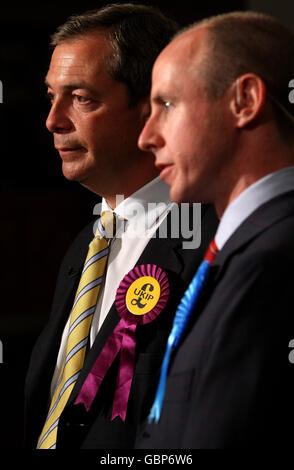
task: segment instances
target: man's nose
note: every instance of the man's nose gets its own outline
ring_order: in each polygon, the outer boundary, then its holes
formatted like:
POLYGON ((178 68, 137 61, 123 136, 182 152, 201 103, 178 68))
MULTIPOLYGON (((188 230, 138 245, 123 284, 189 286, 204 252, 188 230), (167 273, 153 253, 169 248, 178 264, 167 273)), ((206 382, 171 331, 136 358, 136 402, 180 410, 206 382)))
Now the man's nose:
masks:
POLYGON ((165 142, 163 137, 160 132, 159 126, 156 123, 154 118, 150 117, 146 122, 144 127, 139 137, 138 141, 138 145, 141 150, 155 153, 159 148, 163 147, 165 142))
POLYGON ((68 115, 68 113, 64 104, 60 99, 60 101, 56 99, 52 104, 50 111, 46 120, 46 126, 49 131, 53 133, 67 133, 73 129, 73 125, 71 120, 68 115))

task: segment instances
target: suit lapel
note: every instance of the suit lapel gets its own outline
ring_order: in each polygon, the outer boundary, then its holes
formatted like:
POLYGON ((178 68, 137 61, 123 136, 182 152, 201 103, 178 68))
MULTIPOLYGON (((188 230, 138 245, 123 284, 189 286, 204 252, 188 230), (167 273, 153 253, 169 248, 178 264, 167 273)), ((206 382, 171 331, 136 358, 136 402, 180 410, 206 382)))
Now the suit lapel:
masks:
POLYGON ((71 257, 69 260, 65 257, 66 260, 61 267, 57 283, 58 289, 53 300, 53 305, 55 305, 54 314, 50 318, 48 323, 38 341, 43 354, 39 355, 39 349, 35 350, 43 362, 42 370, 46 371, 46 377, 52 378, 52 375, 48 373, 48 367, 52 369, 52 374, 55 367, 61 339, 64 328, 69 316, 72 306, 74 297, 80 278, 89 243, 93 236, 92 228, 93 224, 91 222, 78 238, 78 241, 71 252, 71 257))
POLYGON ((215 272, 214 281, 222 274, 222 269, 226 264, 231 256, 239 250, 243 249, 243 247, 271 226, 288 216, 294 214, 294 191, 293 191, 277 197, 263 205, 251 214, 240 226, 233 234, 226 243, 223 248, 217 256, 213 265, 213 266, 215 272))

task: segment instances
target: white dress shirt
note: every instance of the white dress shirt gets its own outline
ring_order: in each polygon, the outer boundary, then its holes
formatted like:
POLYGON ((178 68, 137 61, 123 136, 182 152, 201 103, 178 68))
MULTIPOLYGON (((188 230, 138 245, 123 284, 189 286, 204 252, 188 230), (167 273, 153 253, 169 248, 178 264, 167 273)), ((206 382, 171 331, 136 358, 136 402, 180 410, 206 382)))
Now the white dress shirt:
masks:
POLYGON ((265 203, 278 196, 289 191, 294 190, 294 167, 291 166, 270 174, 257 181, 241 193, 226 209, 222 217, 215 236, 215 241, 219 250, 221 250, 227 241, 240 225, 257 209, 265 203))
MULTIPOLYGON (((92 346, 97 334, 103 323, 115 299, 116 291, 120 282, 123 278, 134 266, 148 243, 158 227, 171 209, 173 205, 169 197, 169 186, 158 177, 118 204, 114 211, 119 216, 126 219, 125 227, 122 233, 118 233, 111 243, 107 264, 106 274, 102 285, 101 286, 98 300, 90 331, 90 346, 92 346)), ((65 353, 66 343, 69 325, 69 318, 63 333, 56 366, 51 385, 51 396, 53 393, 62 365, 65 353)), ((103 198, 101 208, 101 212, 108 210, 112 210, 103 198)))

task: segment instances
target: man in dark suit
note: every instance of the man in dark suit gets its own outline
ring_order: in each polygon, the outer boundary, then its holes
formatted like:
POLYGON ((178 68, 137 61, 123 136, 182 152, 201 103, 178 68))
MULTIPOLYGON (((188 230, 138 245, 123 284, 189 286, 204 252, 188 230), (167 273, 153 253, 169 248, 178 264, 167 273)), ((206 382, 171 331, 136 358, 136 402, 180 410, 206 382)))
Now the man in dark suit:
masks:
MULTIPOLYGON (((170 186, 171 199, 175 201, 197 201, 213 203, 221 220, 214 240, 219 251, 211 266, 207 281, 194 305, 192 316, 178 346, 172 352, 160 417, 152 413, 137 443, 138 448, 231 448, 292 446, 294 413, 294 369, 289 357, 291 340, 294 336, 293 246, 294 216, 294 109, 289 100, 289 82, 294 76, 294 34, 271 17, 251 12, 219 15, 204 21, 183 32, 165 48, 154 65, 151 97, 152 113, 138 141, 142 149, 154 152, 161 176, 170 186)), ((155 406, 161 403, 156 394, 155 406)))
POLYGON ((80 233, 67 253, 61 266, 49 321, 34 349, 26 379, 25 432, 27 447, 41 448, 133 448, 138 425, 147 415, 154 392, 167 337, 177 304, 190 280, 217 225, 217 220, 211 207, 202 207, 202 222, 200 216, 190 243, 200 240, 202 223, 202 240, 198 249, 185 249, 184 242, 176 211, 168 196, 169 188, 159 177, 150 153, 141 151, 137 145, 138 136, 149 113, 149 98, 152 64, 176 30, 174 23, 152 8, 126 4, 109 6, 101 10, 70 18, 53 37, 54 50, 46 80, 51 107, 46 126, 54 136, 54 143, 61 157, 63 174, 67 179, 76 181, 102 197, 101 213, 108 211, 125 220, 123 232, 111 241, 107 269, 101 286, 86 346, 82 342, 85 359, 79 376, 70 384, 73 388, 64 408, 51 427, 46 419, 56 408, 53 398, 64 372, 66 356, 67 339, 72 328, 69 318, 90 243, 93 238, 93 221, 80 233), (125 420, 118 416, 112 419, 116 383, 120 365, 120 354, 114 359, 88 412, 83 404, 75 402, 92 369, 121 319, 115 303, 117 290, 124 276, 136 266, 154 265, 163 270, 168 279, 170 292, 167 304, 153 322, 137 326, 134 369, 125 420))

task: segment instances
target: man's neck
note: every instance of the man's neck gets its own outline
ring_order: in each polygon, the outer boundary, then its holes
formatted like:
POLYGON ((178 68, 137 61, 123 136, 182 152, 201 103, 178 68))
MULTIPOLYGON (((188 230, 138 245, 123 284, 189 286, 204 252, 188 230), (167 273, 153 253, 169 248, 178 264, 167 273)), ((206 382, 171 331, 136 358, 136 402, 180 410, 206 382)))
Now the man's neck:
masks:
POLYGON ((231 171, 230 175, 226 175, 226 183, 222 188, 223 193, 216 194, 215 201, 213 201, 219 219, 229 204, 230 204, 245 190, 254 183, 266 176, 280 170, 294 165, 294 152, 293 147, 283 143, 279 137, 264 135, 250 143, 245 142, 240 151, 237 158, 235 158, 235 164, 231 171))
POLYGON ((118 191, 118 194, 111 194, 103 196, 107 203, 113 211, 121 201, 122 199, 126 199, 149 183, 153 180, 159 175, 156 174, 151 177, 147 179, 141 184, 136 185, 132 186, 132 188, 126 191, 118 191))

